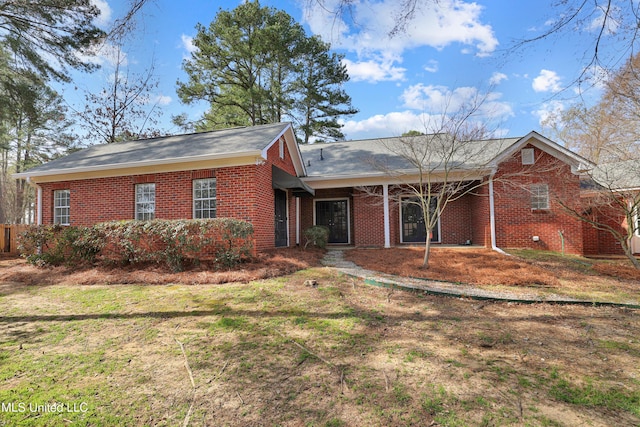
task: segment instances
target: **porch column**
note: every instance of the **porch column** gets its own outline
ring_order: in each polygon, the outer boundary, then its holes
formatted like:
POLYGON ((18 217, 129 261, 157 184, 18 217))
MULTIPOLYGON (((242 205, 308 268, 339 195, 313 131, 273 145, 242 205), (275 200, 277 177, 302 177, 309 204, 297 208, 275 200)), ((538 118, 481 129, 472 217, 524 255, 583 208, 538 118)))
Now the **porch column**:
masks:
POLYGON ((384 248, 390 248, 390 222, 389 203, 389 199, 388 184, 383 184, 383 200, 384 206, 383 204, 384 212, 384 241, 385 239, 384 248))

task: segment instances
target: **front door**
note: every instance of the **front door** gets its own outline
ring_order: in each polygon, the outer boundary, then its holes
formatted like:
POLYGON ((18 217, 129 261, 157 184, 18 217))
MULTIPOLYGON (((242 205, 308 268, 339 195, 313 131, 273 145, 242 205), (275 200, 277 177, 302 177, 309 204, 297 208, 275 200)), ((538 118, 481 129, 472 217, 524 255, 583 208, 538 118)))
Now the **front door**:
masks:
POLYGON ((348 210, 348 204, 347 200, 330 200, 328 201, 316 201, 316 225, 322 225, 327 227, 330 231, 328 243, 349 243, 348 210))
POLYGON ((287 219, 287 193, 284 191, 276 189, 275 192, 275 246, 277 247, 288 246, 287 219))
MULTIPOLYGON (((426 242, 427 235, 423 213, 421 205, 417 203, 419 199, 412 197, 403 199, 401 208, 402 230, 402 243, 421 243, 426 242)), ((439 235, 438 224, 436 224, 431 235, 431 242, 439 242, 439 235)), ((435 199, 431 199, 432 209, 433 213, 435 210, 435 199)))

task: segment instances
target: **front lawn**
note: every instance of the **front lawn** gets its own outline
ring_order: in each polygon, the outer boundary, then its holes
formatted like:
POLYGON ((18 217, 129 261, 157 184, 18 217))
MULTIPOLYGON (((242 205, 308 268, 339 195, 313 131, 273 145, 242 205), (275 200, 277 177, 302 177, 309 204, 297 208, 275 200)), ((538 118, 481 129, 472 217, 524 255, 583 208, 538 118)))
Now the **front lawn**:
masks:
POLYGON ((214 284, 125 284, 94 281, 76 282, 90 273, 51 280, 43 270, 40 281, 23 279, 2 259, 0 273, 0 425, 33 426, 91 425, 110 426, 245 425, 286 426, 452 426, 481 425, 574 426, 638 425, 640 421, 640 312, 624 308, 476 302, 372 287, 328 268, 310 267, 291 275, 242 283, 214 284))

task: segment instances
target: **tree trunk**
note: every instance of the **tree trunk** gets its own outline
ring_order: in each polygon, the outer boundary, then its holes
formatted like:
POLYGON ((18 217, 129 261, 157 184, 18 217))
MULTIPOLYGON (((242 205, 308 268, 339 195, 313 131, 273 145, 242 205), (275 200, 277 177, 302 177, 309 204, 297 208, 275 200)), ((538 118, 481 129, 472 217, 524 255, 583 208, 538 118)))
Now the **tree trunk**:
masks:
POLYGON ((627 241, 621 243, 625 255, 631 262, 632 264, 635 268, 640 270, 640 262, 633 254, 630 246, 627 241))
POLYGON ((428 269, 429 267, 429 261, 430 253, 431 241, 430 237, 431 233, 431 230, 427 230, 426 242, 425 243, 425 249, 422 267, 424 269, 428 269))

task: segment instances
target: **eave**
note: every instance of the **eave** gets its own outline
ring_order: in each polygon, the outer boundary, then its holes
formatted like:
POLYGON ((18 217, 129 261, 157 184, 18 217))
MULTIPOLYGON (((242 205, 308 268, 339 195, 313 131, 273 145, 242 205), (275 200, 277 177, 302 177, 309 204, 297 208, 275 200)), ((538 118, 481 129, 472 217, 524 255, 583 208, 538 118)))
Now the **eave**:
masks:
MULTIPOLYGON (((376 173, 353 175, 313 176, 301 178, 301 179, 315 190, 322 189, 366 186, 414 184, 420 182, 420 175, 413 170, 409 171, 399 171, 392 176, 387 173, 376 173)), ((423 178, 424 183, 429 181, 433 183, 481 180, 491 174, 491 169, 489 169, 451 171, 447 172, 443 171, 432 171, 429 178, 423 178)))
POLYGON ((91 166, 18 173, 13 175, 14 178, 23 178, 35 183, 87 179, 155 173, 227 167, 253 165, 266 160, 262 155, 262 150, 254 150, 245 152, 197 156, 188 156, 177 158, 131 162, 96 166, 91 166))

